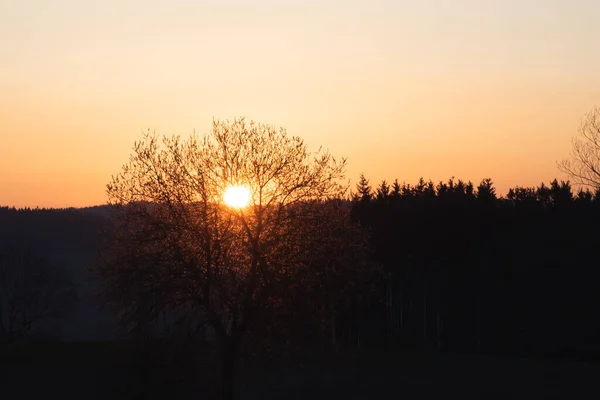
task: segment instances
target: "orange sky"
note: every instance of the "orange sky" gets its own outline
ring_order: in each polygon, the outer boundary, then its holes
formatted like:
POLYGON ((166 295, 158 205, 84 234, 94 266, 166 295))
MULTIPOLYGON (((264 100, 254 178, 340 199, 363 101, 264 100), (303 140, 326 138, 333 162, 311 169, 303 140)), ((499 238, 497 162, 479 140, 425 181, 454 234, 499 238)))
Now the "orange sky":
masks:
POLYGON ((126 161, 134 141, 148 128, 167 134, 209 131, 213 118, 230 119, 239 116, 287 128, 290 133, 302 136, 312 149, 321 145, 349 159, 348 177, 354 181, 362 171, 375 183, 382 179, 415 182, 420 176, 437 180, 453 177, 476 181, 491 176, 502 194, 512 185, 535 185, 559 176, 555 162, 569 155, 571 140, 583 115, 600 102, 600 53, 595 50, 600 33, 600 3, 593 0, 568 1, 550 0, 436 0, 409 1, 223 0, 131 0, 91 2, 76 0, 0 1, 0 205, 57 207, 101 204, 106 201, 104 186, 126 161))

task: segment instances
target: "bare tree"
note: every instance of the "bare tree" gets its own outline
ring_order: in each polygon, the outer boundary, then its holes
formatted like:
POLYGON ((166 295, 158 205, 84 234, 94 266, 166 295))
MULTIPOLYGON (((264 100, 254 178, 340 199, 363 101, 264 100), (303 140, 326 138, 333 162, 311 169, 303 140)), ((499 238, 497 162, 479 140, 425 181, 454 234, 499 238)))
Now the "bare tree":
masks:
POLYGON ((28 334, 34 326, 49 318, 55 318, 63 316, 73 304, 76 297, 74 287, 62 267, 36 255, 29 249, 17 246, 7 246, 0 251, 0 335, 3 341, 10 342, 21 338, 28 334))
POLYGON ((368 271, 368 264, 352 261, 352 252, 360 248, 359 240, 340 241, 350 222, 347 204, 339 199, 345 195, 344 172, 345 160, 338 161, 327 152, 310 153, 301 138, 288 136, 285 130, 246 121, 242 118, 229 122, 214 121, 211 134, 200 137, 194 135, 184 142, 178 137, 162 137, 150 132, 136 144, 129 161, 107 187, 109 202, 115 209, 115 225, 111 261, 104 264, 101 272, 109 283, 111 298, 123 319, 137 329, 166 311, 173 318, 184 308, 209 321, 220 343, 223 365, 223 398, 232 398, 236 355, 241 339, 255 325, 268 323, 269 319, 294 294, 309 287, 315 291, 326 282, 341 286, 341 282, 352 277, 342 270, 368 271), (224 204, 223 195, 231 186, 247 192, 249 204, 224 204))
POLYGON ((600 189, 600 108, 596 107, 587 114, 586 114, 581 123, 577 136, 572 139, 572 150, 570 158, 562 161, 558 163, 558 169, 567 174, 577 183, 597 189, 600 189))

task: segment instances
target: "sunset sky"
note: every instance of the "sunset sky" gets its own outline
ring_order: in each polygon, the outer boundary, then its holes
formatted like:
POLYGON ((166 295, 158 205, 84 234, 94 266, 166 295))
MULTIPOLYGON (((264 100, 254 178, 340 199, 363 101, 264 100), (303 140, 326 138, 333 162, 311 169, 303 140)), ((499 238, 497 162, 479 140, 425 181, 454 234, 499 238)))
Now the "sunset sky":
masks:
POLYGON ((584 114, 600 103, 600 2, 596 0, 343 0, 163 0, 0 0, 0 205, 54 207, 97 205, 106 202, 105 185, 127 160, 133 144, 148 129, 187 136, 193 131, 209 132, 213 119, 232 119, 238 116, 286 128, 290 134, 303 136, 311 149, 322 145, 336 155, 348 157, 348 177, 354 181, 362 171, 376 184, 381 179, 415 182, 420 176, 438 181, 453 176, 476 182, 491 176, 501 193, 516 185, 536 185, 560 176, 555 163, 570 153, 570 143, 584 114))

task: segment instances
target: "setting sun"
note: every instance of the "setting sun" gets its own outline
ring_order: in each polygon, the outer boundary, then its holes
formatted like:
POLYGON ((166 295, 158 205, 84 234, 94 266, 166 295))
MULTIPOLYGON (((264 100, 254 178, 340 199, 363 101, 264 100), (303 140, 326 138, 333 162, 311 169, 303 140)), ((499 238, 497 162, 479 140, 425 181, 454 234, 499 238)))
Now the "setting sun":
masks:
POLYGON ((250 201, 250 191, 248 187, 242 186, 229 186, 224 193, 223 198, 224 201, 228 206, 236 208, 242 208, 248 205, 250 201))

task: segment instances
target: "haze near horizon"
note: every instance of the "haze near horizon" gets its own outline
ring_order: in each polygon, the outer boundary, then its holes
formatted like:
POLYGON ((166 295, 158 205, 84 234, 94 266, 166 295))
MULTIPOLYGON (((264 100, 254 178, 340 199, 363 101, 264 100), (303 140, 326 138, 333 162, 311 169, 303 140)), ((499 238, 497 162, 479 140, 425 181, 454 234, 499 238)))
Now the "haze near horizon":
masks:
POLYGON ((600 35, 600 3, 591 0, 567 1, 338 1, 291 0, 185 1, 134 0, 97 2, 24 0, 17 2, 0 1, 0 205, 54 207, 97 205, 106 202, 105 185, 127 160, 134 142, 148 129, 167 134, 205 133, 211 129, 212 120, 239 117, 286 128, 290 134, 301 136, 313 150, 322 145, 335 155, 348 157, 347 177, 354 183, 362 171, 375 184, 382 179, 415 182, 421 177, 437 181, 455 177, 476 182, 485 177, 492 178, 501 194, 513 186, 536 185, 561 176, 555 162, 568 156, 582 116, 600 101, 600 55, 592 49, 600 35))

